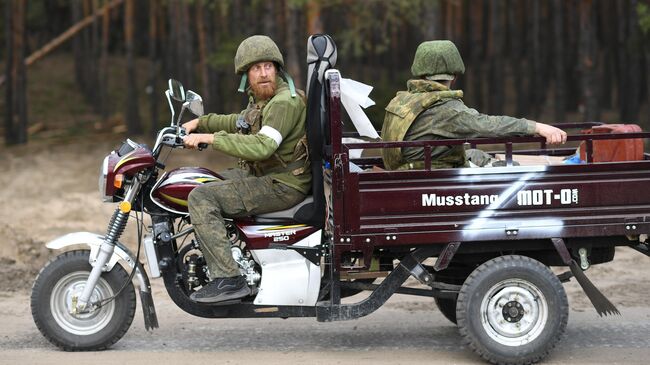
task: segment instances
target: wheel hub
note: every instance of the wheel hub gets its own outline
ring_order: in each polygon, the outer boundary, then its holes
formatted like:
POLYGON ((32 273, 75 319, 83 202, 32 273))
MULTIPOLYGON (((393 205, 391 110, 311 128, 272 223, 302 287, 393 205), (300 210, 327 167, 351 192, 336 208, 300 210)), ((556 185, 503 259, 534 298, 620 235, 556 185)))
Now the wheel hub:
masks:
POLYGON ((531 342, 542 333, 548 318, 548 305, 540 289, 528 281, 517 279, 509 279, 498 283, 488 290, 481 303, 482 323, 488 335, 494 340, 506 346, 519 346, 531 342))
POLYGON ((521 320, 524 315, 524 308, 521 303, 515 301, 510 301, 504 306, 502 311, 504 319, 509 322, 517 322, 521 320))
MULTIPOLYGON (((110 302, 106 305, 96 309, 87 308, 83 311, 76 311, 77 303, 76 299, 81 293, 88 277, 88 272, 73 272, 60 279, 54 286, 50 299, 50 309, 53 317, 57 324, 68 332, 78 335, 87 335, 95 333, 104 328, 110 321, 115 311, 115 306, 114 302, 110 302)), ((113 292, 110 286, 104 279, 100 278, 91 295, 90 302, 95 302, 112 296, 113 292)))

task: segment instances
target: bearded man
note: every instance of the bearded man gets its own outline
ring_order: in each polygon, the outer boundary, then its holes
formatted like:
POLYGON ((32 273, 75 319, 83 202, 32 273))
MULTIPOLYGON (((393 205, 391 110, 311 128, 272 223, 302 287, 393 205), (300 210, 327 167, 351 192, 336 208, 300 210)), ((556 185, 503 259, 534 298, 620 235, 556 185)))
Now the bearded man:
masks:
POLYGON ((287 209, 303 201, 310 190, 311 180, 305 133, 306 107, 304 99, 296 94, 292 79, 284 70, 283 58, 276 44, 267 36, 256 35, 246 39, 239 45, 234 60, 236 73, 242 76, 240 91, 244 91, 247 79, 250 85, 247 89, 249 100, 247 108, 238 114, 209 114, 183 124, 189 134, 184 139, 185 147, 197 148, 202 142, 217 150, 240 159, 239 168, 227 170, 221 173, 227 180, 205 184, 194 189, 189 196, 189 206, 190 218, 209 269, 210 282, 190 296, 193 301, 204 303, 213 303, 242 298, 251 294, 246 281, 232 255, 230 242, 227 236, 224 217, 234 218, 254 215, 287 209))

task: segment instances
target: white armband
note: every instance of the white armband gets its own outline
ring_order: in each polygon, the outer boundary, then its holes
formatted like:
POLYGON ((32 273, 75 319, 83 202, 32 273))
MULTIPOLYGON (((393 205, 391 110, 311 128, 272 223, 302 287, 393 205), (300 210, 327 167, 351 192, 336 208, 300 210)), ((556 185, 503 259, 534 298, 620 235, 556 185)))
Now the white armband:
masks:
POLYGON ((281 133, 277 130, 267 125, 262 127, 258 134, 262 134, 274 140, 277 144, 277 146, 281 146, 280 145, 283 140, 281 133))

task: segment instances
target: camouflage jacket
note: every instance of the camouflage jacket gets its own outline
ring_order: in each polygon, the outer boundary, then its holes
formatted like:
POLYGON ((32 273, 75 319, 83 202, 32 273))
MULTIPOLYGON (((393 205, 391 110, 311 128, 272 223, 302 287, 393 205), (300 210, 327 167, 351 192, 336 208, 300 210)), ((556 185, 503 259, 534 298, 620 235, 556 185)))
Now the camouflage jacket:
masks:
MULTIPOLYGON (((536 126, 533 121, 505 116, 493 116, 482 114, 475 110, 467 107, 462 101, 463 91, 453 91, 441 84, 434 81, 416 79, 407 81, 408 91, 399 91, 386 108, 386 113, 382 130, 383 141, 409 141, 508 136, 521 135, 534 135, 536 126)), ((408 168, 409 163, 424 161, 424 150, 421 146, 400 148, 384 149, 383 154, 386 169, 408 168)), ((461 167, 467 164, 462 146, 457 146, 437 146, 432 149, 432 168, 461 167)))
POLYGON ((210 114, 200 117, 197 132, 214 133, 212 148, 241 159, 255 176, 272 176, 274 180, 281 182, 308 195, 311 185, 311 179, 305 134, 306 108, 304 100, 300 97, 291 97, 287 83, 278 76, 276 94, 268 100, 256 100, 249 89, 249 106, 238 114, 210 114), (250 132, 246 134, 240 132, 237 127, 237 119, 250 125, 250 132))

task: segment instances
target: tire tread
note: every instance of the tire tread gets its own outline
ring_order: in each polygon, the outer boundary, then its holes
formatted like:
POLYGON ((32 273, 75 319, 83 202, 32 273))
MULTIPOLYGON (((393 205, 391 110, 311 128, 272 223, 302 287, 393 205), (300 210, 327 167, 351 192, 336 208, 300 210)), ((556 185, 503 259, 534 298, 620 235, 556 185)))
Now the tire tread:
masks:
MULTIPOLYGON (((132 322, 135 315, 136 305, 136 301, 134 289, 131 282, 119 296, 130 296, 131 300, 127 299, 128 305, 126 309, 127 317, 118 330, 108 339, 98 344, 87 346, 74 346, 59 339, 50 332, 46 324, 38 314, 38 301, 42 290, 46 290, 49 288, 42 288, 43 283, 40 279, 50 271, 56 271, 58 268, 51 265, 66 265, 59 263, 62 261, 75 261, 81 259, 87 260, 89 252, 88 250, 75 250, 62 253, 49 261, 39 272, 32 286, 30 301, 30 307, 34 321, 38 329, 45 338, 51 343, 63 350, 68 352, 87 351, 97 351, 106 350, 122 338, 128 330, 132 322)), ((112 270, 119 270, 119 275, 123 275, 125 280, 128 276, 122 267, 118 264, 112 270)))
POLYGON ((504 361, 484 348, 468 331, 467 324, 466 312, 461 310, 457 310, 457 321, 459 330, 463 343, 484 359, 493 364, 524 365, 538 362, 545 358, 557 345, 564 334, 568 320, 568 302, 561 283, 553 273, 545 266, 539 262, 529 257, 518 255, 508 255, 506 256, 500 256, 490 260, 481 265, 470 274, 459 292, 457 303, 457 308, 465 308, 470 297, 469 286, 467 283, 471 283, 484 274, 489 270, 505 269, 522 265, 537 270, 546 275, 556 292, 560 292, 564 299, 559 309, 561 314, 560 323, 560 334, 552 341, 550 341, 542 352, 535 356, 524 359, 509 361, 504 361))

